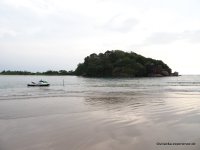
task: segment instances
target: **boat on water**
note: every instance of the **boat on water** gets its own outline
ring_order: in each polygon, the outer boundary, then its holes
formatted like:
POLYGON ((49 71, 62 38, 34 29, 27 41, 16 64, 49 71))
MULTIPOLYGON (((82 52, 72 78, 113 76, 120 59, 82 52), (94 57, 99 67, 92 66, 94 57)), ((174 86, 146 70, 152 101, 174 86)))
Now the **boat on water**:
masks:
POLYGON ((38 83, 32 82, 26 85, 29 86, 50 86, 50 84, 46 81, 40 80, 38 83))

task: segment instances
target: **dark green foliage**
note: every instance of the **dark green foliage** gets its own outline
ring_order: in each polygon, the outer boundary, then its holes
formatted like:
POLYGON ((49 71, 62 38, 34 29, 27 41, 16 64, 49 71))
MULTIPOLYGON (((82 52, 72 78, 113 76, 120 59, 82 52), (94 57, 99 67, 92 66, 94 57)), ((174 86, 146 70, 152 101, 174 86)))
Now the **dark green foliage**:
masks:
POLYGON ((45 72, 43 72, 43 74, 48 75, 57 75, 58 73, 58 71, 55 71, 49 70, 45 72))
POLYGON ((5 70, 0 73, 0 74, 5 75, 32 75, 35 74, 27 71, 9 71, 11 70, 5 71, 5 70))
POLYGON ((56 71, 49 70, 45 72, 36 72, 36 73, 25 71, 9 71, 11 70, 5 71, 5 70, 0 73, 2 75, 74 75, 74 72, 72 71, 68 71, 68 72, 64 70, 56 71))
POLYGON ((98 54, 98 55, 94 53, 89 56, 85 57, 84 63, 80 63, 75 71, 76 76, 77 75, 81 75, 91 77, 141 77, 150 76, 153 74, 162 74, 162 71, 166 71, 170 74, 171 74, 171 70, 166 64, 159 60, 155 60, 150 58, 146 58, 133 52, 127 53, 129 52, 125 52, 118 50, 114 50, 112 51, 106 51, 103 55, 102 53, 98 54))

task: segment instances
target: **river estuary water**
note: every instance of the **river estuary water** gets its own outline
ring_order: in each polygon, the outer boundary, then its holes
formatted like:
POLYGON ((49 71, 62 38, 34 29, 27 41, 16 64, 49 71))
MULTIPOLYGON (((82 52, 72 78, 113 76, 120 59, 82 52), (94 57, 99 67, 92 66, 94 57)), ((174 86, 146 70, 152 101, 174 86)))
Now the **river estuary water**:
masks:
POLYGON ((148 150, 169 150, 173 149, 178 150, 200 150, 200 76, 186 76, 174 77, 152 78, 118 78, 87 78, 72 76, 0 76, 0 150, 148 150), (37 82, 41 79, 46 80, 52 85, 49 87, 26 87, 27 83, 33 81, 37 82))

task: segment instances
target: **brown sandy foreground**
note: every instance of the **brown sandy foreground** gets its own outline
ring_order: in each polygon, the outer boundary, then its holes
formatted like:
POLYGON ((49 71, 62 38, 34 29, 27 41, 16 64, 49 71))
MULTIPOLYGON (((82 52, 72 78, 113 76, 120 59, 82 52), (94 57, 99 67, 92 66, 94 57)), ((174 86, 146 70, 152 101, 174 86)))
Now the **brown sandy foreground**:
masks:
POLYGON ((124 99, 120 97, 116 97, 68 97, 40 98, 9 100, 0 100, 0 150, 134 150, 175 149, 179 150, 183 149, 192 150, 199 150, 200 132, 199 125, 200 121, 198 117, 199 113, 194 115, 192 107, 199 107, 198 98, 194 98, 190 100, 190 103, 185 102, 179 107, 173 107, 174 103, 179 103, 181 99, 177 99, 157 100, 148 104, 148 99, 144 99, 139 101, 128 98, 124 99), (191 143, 191 145, 158 145, 163 142, 180 143, 191 143))

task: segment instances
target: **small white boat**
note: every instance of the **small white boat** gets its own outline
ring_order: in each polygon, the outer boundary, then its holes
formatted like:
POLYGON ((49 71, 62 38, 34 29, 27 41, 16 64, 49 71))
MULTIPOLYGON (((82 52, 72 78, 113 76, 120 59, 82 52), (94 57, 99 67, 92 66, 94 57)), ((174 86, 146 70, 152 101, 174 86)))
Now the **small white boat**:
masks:
POLYGON ((38 83, 32 82, 26 85, 29 86, 49 86, 50 84, 46 81, 40 80, 38 83))

